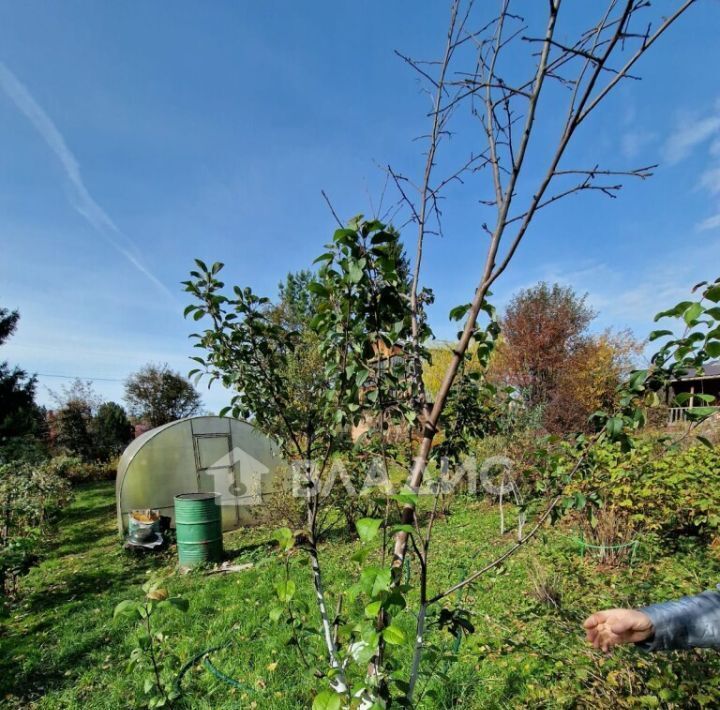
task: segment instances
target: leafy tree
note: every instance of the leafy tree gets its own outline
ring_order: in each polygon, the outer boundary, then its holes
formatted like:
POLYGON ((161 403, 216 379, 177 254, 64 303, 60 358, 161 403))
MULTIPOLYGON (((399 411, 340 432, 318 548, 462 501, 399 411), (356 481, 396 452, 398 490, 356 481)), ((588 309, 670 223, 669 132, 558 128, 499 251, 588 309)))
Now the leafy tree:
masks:
MULTIPOLYGON (((315 261, 321 264, 313 280, 304 273, 289 277, 280 290, 280 303, 274 306, 268 298, 256 296, 249 288, 235 287, 229 296, 218 275, 224 265, 217 263, 209 267, 200 260, 185 287, 196 299, 185 311, 196 320, 208 318, 207 329, 195 336, 206 356, 193 358, 202 366, 196 371, 218 380, 235 391, 230 409, 235 416, 251 417, 261 429, 277 438, 288 457, 317 463, 306 468, 307 529, 303 531, 318 596, 324 599, 317 543, 324 529, 320 506, 330 456, 346 446, 348 428, 365 421, 372 432, 372 443, 364 439, 360 446, 366 449, 377 441, 384 462, 387 452, 384 434, 394 425, 414 426, 416 391, 408 372, 410 337, 409 284, 398 233, 379 222, 356 217, 345 228, 336 230, 324 253, 315 261)), ((335 674, 342 676, 330 621, 323 599, 321 609, 324 636, 335 674)), ((292 597, 287 580, 281 585, 283 601, 292 597)), ((383 503, 387 514, 391 509, 387 490, 383 503)), ((356 525, 362 539, 364 529, 361 518, 356 525)))
MULTIPOLYGON (((42 437, 45 432, 43 411, 35 402, 37 380, 18 367, 12 367, 6 362, 0 362, 0 458, 14 458, 19 450, 27 448, 24 444, 32 445, 38 437, 42 437)), ((20 317, 18 312, 0 308, 0 346, 15 332, 20 317)))
POLYGON ((201 406, 201 397, 190 381, 170 369, 167 364, 161 365, 148 364, 136 373, 130 376, 125 384, 125 399, 132 415, 139 419, 147 420, 151 426, 156 427, 175 420, 190 416, 198 412, 201 406))
POLYGON ((611 411, 617 407, 619 400, 618 388, 633 368, 636 358, 641 354, 643 347, 628 330, 617 333, 608 330, 598 335, 589 336, 583 346, 577 349, 558 381, 556 389, 544 412, 544 421, 551 430, 562 431, 585 430, 588 426, 588 416, 598 410, 611 411))
POLYGON ((58 405, 54 415, 53 427, 54 431, 54 442, 57 447, 69 453, 75 454, 85 461, 96 459, 96 448, 92 430, 94 416, 101 405, 101 399, 94 390, 90 381, 84 381, 78 378, 69 385, 63 386, 60 391, 51 391, 51 395, 58 405))
POLYGON ((589 332, 589 326, 596 314, 588 307, 585 296, 578 296, 572 288, 540 283, 519 293, 510 302, 502 319, 502 334, 495 357, 490 366, 490 379, 517 387, 528 410, 540 409, 542 422, 546 429, 553 432, 587 430, 589 414, 599 409, 613 409, 617 387, 632 367, 633 359, 642 349, 629 332, 615 333, 608 331, 596 336, 589 332))
POLYGON ((133 437, 133 428, 123 407, 114 402, 106 402, 99 407, 92 423, 92 433, 97 457, 103 460, 108 460, 121 453, 133 437))
POLYGON ((495 372, 502 378, 520 389, 526 404, 530 407, 547 404, 553 396, 559 381, 573 360, 586 347, 588 340, 588 326, 596 314, 586 305, 586 296, 580 297, 569 287, 541 282, 535 286, 521 291, 511 300, 501 321, 503 337, 495 372))
POLYGON ((284 282, 278 283, 278 303, 270 309, 272 317, 289 329, 299 331, 307 330, 310 322, 316 312, 318 304, 317 295, 310 289, 310 285, 316 277, 311 270, 302 270, 296 273, 288 273, 284 282))

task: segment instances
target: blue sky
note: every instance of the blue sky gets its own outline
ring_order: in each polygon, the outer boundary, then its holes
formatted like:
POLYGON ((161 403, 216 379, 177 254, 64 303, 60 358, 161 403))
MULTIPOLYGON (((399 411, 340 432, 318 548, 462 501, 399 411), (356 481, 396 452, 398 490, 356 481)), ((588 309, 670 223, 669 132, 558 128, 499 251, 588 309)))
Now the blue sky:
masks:
MULTIPOLYGON (((417 176, 423 160, 414 137, 426 130, 427 101, 411 71, 392 53, 395 48, 413 56, 434 57, 444 41, 446 2, 241 2, 105 3, 71 0, 62 2, 0 1, 0 305, 21 310, 20 329, 0 355, 32 372, 97 378, 94 387, 105 398, 121 400, 123 378, 149 361, 167 363, 185 373, 189 368, 191 324, 181 318, 186 299, 180 287, 195 257, 227 263, 225 279, 273 296, 283 274, 309 266, 336 226, 319 192, 325 188, 342 218, 376 209, 384 180, 380 164, 417 176)), ((494 291, 500 307, 514 291, 543 279, 573 285, 600 313, 594 327, 632 328, 639 337, 649 332, 653 313, 679 300, 696 280, 717 276, 720 253, 720 49, 716 39, 720 10, 718 0, 701 0, 637 66, 644 81, 625 83, 584 128, 571 156, 616 167, 662 163, 652 180, 627 185, 616 201, 592 194, 575 196, 539 216, 514 262, 494 291)), ((479 274, 485 241, 479 225, 489 216, 477 202, 480 192, 455 188, 448 193, 444 237, 428 241, 424 282, 437 293, 430 321, 440 338, 455 332, 446 315, 452 306, 468 301, 479 274)), ((567 32, 583 20, 588 4, 568 1, 567 32)), ((451 150, 472 146, 480 138, 466 122, 451 150)), ((66 381, 40 375, 39 399, 48 404, 47 386, 56 389, 66 381)), ((216 390, 203 393, 208 410, 226 405, 226 394, 216 390)), ((552 109, 539 131, 550 138, 556 126, 552 109)), ((658 11, 669 11, 677 3, 657 0, 658 11)))

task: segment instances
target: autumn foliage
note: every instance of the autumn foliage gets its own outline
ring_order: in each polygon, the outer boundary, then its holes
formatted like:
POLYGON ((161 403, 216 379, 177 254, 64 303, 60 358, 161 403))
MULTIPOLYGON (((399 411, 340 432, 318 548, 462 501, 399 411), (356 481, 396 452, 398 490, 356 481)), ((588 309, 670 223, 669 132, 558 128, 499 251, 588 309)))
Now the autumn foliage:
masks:
POLYGON ((526 407, 540 410, 542 425, 552 433, 586 429, 588 416, 598 409, 612 407, 617 386, 642 348, 629 332, 592 334, 589 327, 596 314, 587 304, 585 296, 579 296, 569 287, 540 283, 535 286, 519 292, 510 302, 501 320, 502 335, 490 368, 491 379, 517 388, 526 407))

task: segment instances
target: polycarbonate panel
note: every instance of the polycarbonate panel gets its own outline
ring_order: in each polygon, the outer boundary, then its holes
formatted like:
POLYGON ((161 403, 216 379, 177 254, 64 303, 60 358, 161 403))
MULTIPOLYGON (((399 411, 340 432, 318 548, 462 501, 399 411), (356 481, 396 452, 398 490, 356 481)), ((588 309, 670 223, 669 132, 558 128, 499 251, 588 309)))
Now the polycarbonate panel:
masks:
POLYGON ((229 435, 206 435, 202 436, 194 435, 197 459, 199 470, 218 468, 228 468, 227 457, 231 450, 231 440, 229 435))
POLYGON ((274 443, 248 423, 226 417, 193 417, 171 423, 145 433, 129 445, 120 460, 116 485, 118 522, 121 531, 126 530, 128 513, 133 509, 155 508, 174 519, 173 497, 178 494, 202 491, 219 493, 221 497, 223 528, 227 530, 252 521, 262 512, 263 496, 276 489, 278 477, 285 475, 286 468, 274 443))

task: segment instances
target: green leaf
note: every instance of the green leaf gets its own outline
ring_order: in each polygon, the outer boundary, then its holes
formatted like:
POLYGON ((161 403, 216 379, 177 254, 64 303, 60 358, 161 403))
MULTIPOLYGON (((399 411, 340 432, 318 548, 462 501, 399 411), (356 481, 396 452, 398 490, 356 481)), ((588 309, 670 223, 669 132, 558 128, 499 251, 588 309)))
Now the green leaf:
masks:
POLYGON ((355 380, 357 388, 362 387, 367 380, 370 374, 370 371, 366 369, 362 369, 357 372, 355 380))
POLYGON ((404 417, 409 424, 414 424, 417 419, 417 416, 415 412, 411 410, 408 410, 403 413, 404 417))
POLYGON ((411 491, 401 491, 401 492, 392 496, 391 495, 392 499, 403 505, 416 505, 418 501, 418 494, 414 493, 411 491))
POLYGON ((713 302, 716 303, 720 301, 720 283, 715 283, 707 289, 704 293, 704 297, 713 302))
POLYGON ((342 706, 342 696, 341 696, 330 690, 322 690, 315 698, 312 706, 312 710, 340 710, 342 706))
POLYGON ((295 594, 296 586, 293 580, 284 580, 275 585, 278 598, 281 602, 289 602, 295 594))
POLYGON ((407 639, 405 632, 400 628, 393 624, 392 624, 383 630, 383 637, 386 643, 393 645, 401 645, 405 643, 407 639))
POLYGON ((692 305, 693 302, 689 301, 682 301, 672 308, 668 310, 659 313, 655 315, 654 320, 656 322, 664 317, 670 317, 679 316, 684 313, 687 308, 692 305))
POLYGON ((138 613, 138 602, 131 600, 124 600, 119 603, 116 606, 113 613, 113 619, 119 615, 123 614, 138 613))
POLYGON ((639 370, 631 373, 628 383, 628 387, 632 390, 636 390, 641 387, 647 378, 648 374, 648 370, 639 370))
POLYGON ((391 234, 385 231, 378 231, 371 239, 371 243, 375 245, 383 243, 387 243, 395 241, 395 237, 391 234))
POLYGON ((662 337, 669 336, 673 335, 672 331, 666 329, 662 330, 655 330, 650 333, 647 339, 651 342, 658 339, 662 337))
POLYGON ((365 617, 371 619, 377 617, 382 607, 382 600, 378 600, 370 603, 364 608, 365 617))
POLYGON ((273 607, 270 611, 268 615, 270 619, 274 622, 276 622, 282 617, 284 613, 284 609, 280 607, 273 607))
POLYGON ((361 518, 355 523, 358 534, 361 540, 365 543, 369 542, 376 537, 379 531, 382 521, 381 519, 367 518, 361 518))
POLYGON ((355 263, 351 263, 349 267, 348 274, 349 279, 351 283, 357 284, 362 280, 363 276, 363 269, 359 265, 355 263))
POLYGON ((361 572, 359 584, 362 591, 368 595, 372 596, 374 584, 378 575, 382 570, 382 568, 373 565, 363 568, 361 572))
POLYGON ((392 533, 401 532, 405 532, 409 534, 414 534, 415 530, 413 526, 408 524, 400 524, 392 527, 392 533))
POLYGON ((696 320, 703 312, 703 306, 699 303, 692 303, 685 311, 683 314, 684 321, 689 325, 693 324, 696 320))
POLYGON ((342 228, 335 231, 333 236, 333 240, 336 241, 342 240, 346 237, 355 237, 356 233, 355 229, 346 228, 342 228))
POLYGON ((351 557, 350 560, 359 564, 363 564, 367 558, 372 549, 363 547, 355 551, 351 557))
POLYGON ((623 418, 616 416, 609 418, 606 423, 606 429, 610 437, 614 438, 622 432, 623 426, 623 418))
POLYGON ((693 397, 705 403, 710 403, 715 401, 715 397, 713 395, 701 393, 696 393, 693 397))
POLYGON ((466 304, 460 305, 455 307, 450 311, 449 316, 450 320, 458 321, 462 319, 471 307, 471 302, 466 304))
POLYGON ((702 443, 707 447, 711 449, 715 448, 711 441, 707 438, 704 436, 700 435, 696 435, 696 439, 700 441, 702 443))
POLYGON ((329 292, 327 288, 318 282, 312 281, 307 285, 307 289, 311 292, 324 298, 326 298, 329 296, 329 292))
POLYGON ((712 341, 706 344, 705 348, 709 356, 713 358, 720 356, 720 341, 712 341))
POLYGON ((702 420, 714 414, 718 410, 714 407, 694 407, 686 410, 685 415, 690 419, 694 421, 702 420))
POLYGON ((383 568, 377 572, 372 586, 371 595, 376 598, 381 593, 389 590, 392 582, 392 571, 388 568, 383 568))
POLYGON ((286 551, 291 549, 294 544, 294 536, 292 532, 289 528, 285 527, 277 530, 273 533, 273 538, 278 541, 280 549, 286 551))
POLYGON ((496 308, 486 300, 484 300, 481 305, 481 309, 488 314, 491 320, 496 321, 497 315, 496 308))

